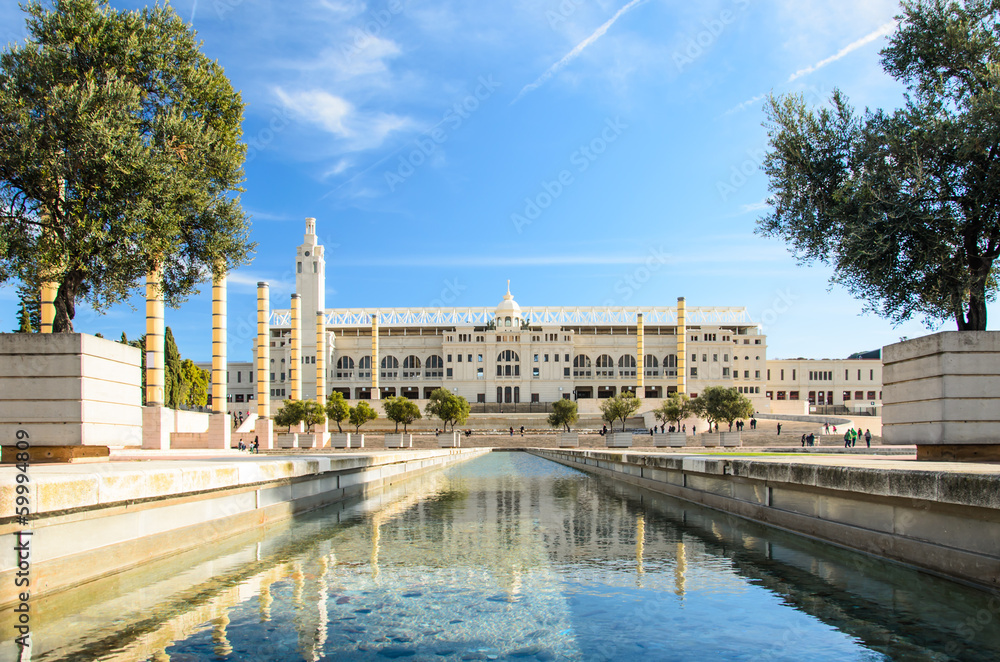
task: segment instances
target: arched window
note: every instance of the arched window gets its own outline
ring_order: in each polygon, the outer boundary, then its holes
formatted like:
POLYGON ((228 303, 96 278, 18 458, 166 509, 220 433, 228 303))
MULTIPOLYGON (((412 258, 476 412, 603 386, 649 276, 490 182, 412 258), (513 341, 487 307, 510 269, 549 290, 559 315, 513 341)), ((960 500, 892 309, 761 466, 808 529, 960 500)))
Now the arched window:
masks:
POLYGON ((659 361, 655 355, 646 355, 644 359, 645 376, 659 376, 659 361))
POLYGON ((590 358, 585 355, 576 355, 573 360, 574 374, 575 377, 590 377, 592 373, 591 369, 592 365, 590 358))
POLYGON ((603 354, 597 358, 595 365, 596 369, 594 374, 599 377, 610 377, 614 376, 614 361, 609 355, 603 354))
POLYGON ((337 359, 335 371, 335 378, 340 379, 351 379, 353 376, 353 371, 355 367, 355 362, 351 357, 343 356, 337 359))
POLYGON ((507 327, 511 327, 512 325, 512 320, 509 316, 505 318, 505 326, 507 327))
POLYGON ((410 379, 419 378, 421 374, 420 370, 421 366, 421 362, 419 358, 413 355, 409 355, 404 359, 402 367, 402 377, 405 379, 410 379))
POLYGON ((425 378, 439 378, 443 377, 444 362, 442 357, 438 355, 433 355, 428 357, 425 364, 425 378))
POLYGON ((497 362, 519 362, 519 357, 517 353, 512 350, 504 350, 498 354, 497 362))
POLYGON ((357 364, 358 368, 358 378, 371 378, 372 362, 371 355, 365 355, 359 359, 357 364))
POLYGON ((665 357, 664 362, 664 368, 676 368, 676 354, 670 354, 665 357))
POLYGON ((394 356, 388 355, 381 360, 380 368, 381 366, 380 375, 381 378, 394 379, 398 377, 399 362, 394 356))
POLYGON ((619 376, 623 377, 636 376, 636 358, 632 355, 623 355, 618 359, 619 376))

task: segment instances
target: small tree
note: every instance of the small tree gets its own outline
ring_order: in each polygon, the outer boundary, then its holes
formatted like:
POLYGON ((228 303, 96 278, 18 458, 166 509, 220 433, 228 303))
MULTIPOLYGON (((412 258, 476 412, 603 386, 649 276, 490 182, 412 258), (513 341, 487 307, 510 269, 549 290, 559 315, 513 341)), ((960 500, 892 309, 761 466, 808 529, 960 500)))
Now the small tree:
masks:
POLYGON ((388 419, 394 421, 396 425, 395 430, 398 433, 398 424, 403 423, 405 434, 407 425, 416 420, 421 418, 421 413, 417 405, 407 398, 402 396, 386 398, 383 402, 383 407, 388 419))
POLYGON ((369 421, 377 419, 379 414, 366 402, 359 402, 357 406, 349 408, 349 422, 356 427, 356 432, 360 432, 360 427, 369 421))
POLYGON ((554 427, 565 426, 566 432, 570 432, 570 425, 578 420, 578 407, 576 402, 568 399, 560 399, 553 403, 553 412, 549 414, 547 419, 549 424, 554 427))
POLYGON ((471 410, 469 403, 464 397, 453 394, 442 387, 432 392, 428 403, 425 408, 425 412, 430 416, 436 417, 442 420, 445 431, 450 423, 453 431, 455 424, 462 424, 467 420, 471 410))
POLYGON ((350 408, 342 393, 334 390, 328 397, 326 403, 326 413, 329 420, 333 420, 338 425, 338 432, 343 433, 341 422, 348 419, 350 412, 350 408))
POLYGON ((20 301, 17 316, 19 326, 13 332, 22 333, 32 333, 40 329, 40 293, 36 290, 22 283, 17 290, 17 294, 20 301))
POLYGON ((625 424, 627 419, 637 412, 641 405, 641 401, 631 392, 626 391, 618 395, 608 399, 600 405, 602 413, 602 418, 613 425, 614 421, 619 418, 622 422, 622 431, 625 432, 625 424))
POLYGON ((275 414, 274 421, 276 425, 285 427, 290 431, 291 426, 297 425, 305 420, 306 414, 304 403, 300 400, 289 400, 285 399, 283 405, 275 414))
POLYGON ((655 418, 662 423, 675 423, 678 429, 681 421, 692 413, 692 405, 690 400, 687 395, 677 392, 671 392, 661 406, 653 410, 655 418))
POLYGON ((707 387, 696 400, 692 401, 696 413, 707 420, 712 425, 719 423, 725 423, 730 425, 733 421, 753 415, 754 409, 751 401, 734 387, 707 387))
POLYGON ((182 394, 182 403, 190 407, 202 407, 206 405, 208 392, 208 373, 204 370, 200 368, 190 359, 184 359, 181 363, 181 368, 183 375, 184 392, 182 394))
POLYGON ((326 422, 326 412, 324 406, 314 400, 303 401, 304 416, 303 420, 310 431, 313 431, 313 427, 326 422))

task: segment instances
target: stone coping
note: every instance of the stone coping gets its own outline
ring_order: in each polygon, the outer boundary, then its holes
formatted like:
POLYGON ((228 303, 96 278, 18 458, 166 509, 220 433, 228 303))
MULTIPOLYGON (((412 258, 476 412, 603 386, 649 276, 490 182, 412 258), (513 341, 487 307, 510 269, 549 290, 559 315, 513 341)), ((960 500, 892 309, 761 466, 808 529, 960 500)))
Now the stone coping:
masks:
POLYGON ((857 456, 741 457, 737 454, 690 454, 623 451, 617 452, 608 451, 546 448, 532 450, 542 455, 551 454, 577 455, 597 461, 615 462, 659 469, 719 475, 728 475, 767 482, 788 483, 838 491, 846 491, 884 497, 925 500, 962 506, 1000 509, 1000 465, 983 463, 920 462, 895 457, 857 456))
MULTIPOLYGON (((404 462, 452 455, 482 453, 490 449, 465 449, 404 450, 316 455, 297 454, 293 457, 238 454, 220 454, 172 459, 159 458, 139 461, 114 459, 102 464, 33 464, 28 468, 31 518, 78 509, 180 496, 206 491, 250 486, 263 483, 300 478, 329 472, 358 471, 404 462)), ((0 524, 11 524, 15 512, 16 474, 21 472, 13 465, 0 466, 0 524)))

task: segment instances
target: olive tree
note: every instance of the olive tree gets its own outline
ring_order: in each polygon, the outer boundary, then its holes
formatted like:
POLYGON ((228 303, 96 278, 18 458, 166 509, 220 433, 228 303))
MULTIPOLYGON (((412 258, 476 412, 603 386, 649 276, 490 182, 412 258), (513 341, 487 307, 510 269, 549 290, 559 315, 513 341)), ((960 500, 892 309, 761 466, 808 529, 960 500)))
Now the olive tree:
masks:
POLYGON ((577 402, 567 399, 559 399, 553 403, 553 412, 548 415, 547 420, 550 426, 557 427, 565 427, 566 432, 570 432, 570 426, 579 419, 577 402))

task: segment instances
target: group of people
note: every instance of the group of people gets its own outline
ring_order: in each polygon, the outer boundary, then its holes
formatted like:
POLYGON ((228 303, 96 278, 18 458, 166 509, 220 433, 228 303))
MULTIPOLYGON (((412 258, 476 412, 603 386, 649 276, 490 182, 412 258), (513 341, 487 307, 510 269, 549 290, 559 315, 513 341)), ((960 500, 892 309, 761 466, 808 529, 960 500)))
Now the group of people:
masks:
POLYGON ((242 439, 238 442, 238 449, 241 451, 247 450, 250 454, 255 454, 259 453, 259 436, 255 436, 254 441, 249 444, 244 443, 242 439))
POLYGON ((845 444, 845 448, 855 447, 858 440, 863 437, 866 443, 866 447, 870 448, 870 444, 872 436, 869 430, 866 429, 863 434, 860 427, 857 429, 849 428, 845 433, 844 438, 845 444))

